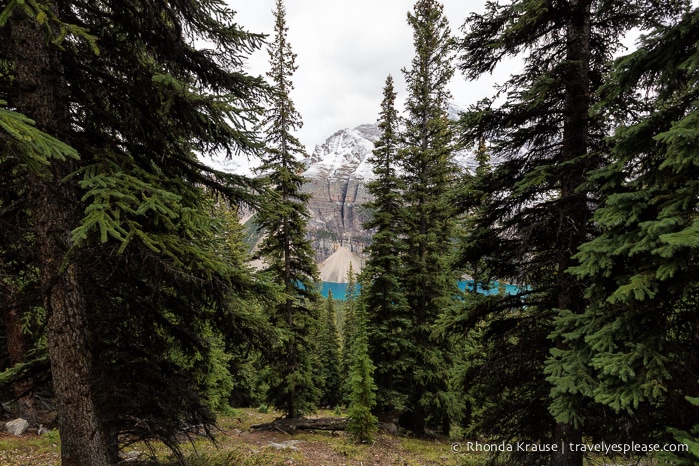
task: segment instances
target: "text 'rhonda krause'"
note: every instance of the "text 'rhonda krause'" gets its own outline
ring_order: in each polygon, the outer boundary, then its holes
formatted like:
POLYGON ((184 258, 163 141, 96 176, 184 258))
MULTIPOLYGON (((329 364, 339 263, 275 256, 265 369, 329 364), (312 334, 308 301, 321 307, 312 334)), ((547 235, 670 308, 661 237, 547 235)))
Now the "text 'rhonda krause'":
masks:
POLYGON ((594 444, 574 443, 529 443, 525 442, 501 443, 486 443, 475 441, 452 444, 452 451, 456 453, 465 452, 545 452, 564 452, 568 451, 601 453, 606 455, 615 454, 666 452, 677 452, 688 451, 688 446, 683 444, 675 444, 667 445, 638 443, 632 442, 627 444, 599 442, 594 444))

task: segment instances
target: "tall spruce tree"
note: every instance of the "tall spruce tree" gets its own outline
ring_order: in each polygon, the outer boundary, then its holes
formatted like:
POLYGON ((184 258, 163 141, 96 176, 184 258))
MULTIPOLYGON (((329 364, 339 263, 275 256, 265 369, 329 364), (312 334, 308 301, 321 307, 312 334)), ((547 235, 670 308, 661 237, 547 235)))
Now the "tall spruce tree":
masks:
POLYGON ((353 269, 352 263, 350 263, 346 278, 347 282, 342 314, 343 318, 342 349, 341 347, 341 374, 345 381, 342 387, 343 401, 349 403, 349 398, 350 388, 348 378, 352 356, 352 342, 355 336, 355 321, 358 303, 356 276, 353 269))
MULTIPOLYGON (((696 409, 684 398, 699 396, 699 373, 697 345, 697 304, 699 300, 698 188, 697 183, 699 160, 696 153, 699 83, 696 74, 699 10, 686 13, 679 22, 659 25, 642 38, 637 51, 616 61, 610 81, 601 89, 602 101, 598 110, 603 117, 618 125, 611 141, 612 151, 608 163, 591 176, 591 185, 599 189, 602 203, 594 218, 601 230, 597 238, 580 246, 580 265, 574 268, 575 276, 591 281, 587 296, 593 304, 582 314, 563 313, 558 320, 559 334, 567 346, 557 354, 559 363, 552 367, 552 379, 565 391, 577 390, 589 397, 618 411, 646 417, 646 436, 659 439, 667 435, 665 427, 688 430, 699 421, 696 409)), ((576 416, 569 406, 559 405, 560 415, 576 416)))
POLYGON ((325 309, 318 335, 318 350, 322 373, 323 383, 323 394, 320 401, 321 405, 325 406, 334 407, 339 405, 342 397, 342 380, 340 372, 341 366, 339 348, 339 337, 335 323, 335 303, 332 291, 329 291, 325 304, 325 309))
POLYGON ((450 95, 447 86, 454 72, 453 63, 454 42, 441 4, 434 0, 418 0, 408 15, 408 23, 412 27, 415 52, 411 68, 403 70, 408 88, 406 107, 405 127, 401 134, 402 146, 397 152, 403 185, 403 202, 401 218, 402 264, 402 287, 410 313, 410 324, 405 329, 405 339, 412 343, 403 359, 407 362, 396 376, 404 380, 403 389, 407 399, 406 411, 403 415, 403 424, 420 436, 424 434, 427 421, 444 430, 449 430, 449 417, 458 416, 460 402, 449 389, 448 378, 450 352, 448 339, 436 339, 433 335, 433 324, 457 293, 457 281, 449 266, 449 255, 451 250, 454 230, 454 213, 448 195, 458 172, 453 160, 453 135, 447 112, 450 95))
MULTIPOLYGON (((471 199, 479 207, 474 228, 467 234, 461 252, 461 261, 480 266, 488 280, 512 281, 521 287, 518 295, 467 299, 462 312, 452 315, 454 325, 481 334, 484 353, 473 360, 469 376, 478 405, 488 406, 475 421, 482 435, 493 435, 505 441, 516 439, 556 443, 580 443, 583 430, 594 436, 606 427, 607 440, 622 433, 610 422, 595 421, 602 415, 600 406, 591 406, 576 390, 567 391, 546 383, 545 365, 551 348, 565 348, 562 339, 548 340, 561 309, 577 315, 585 312, 589 302, 584 298, 585 281, 567 272, 579 247, 594 234, 591 214, 595 201, 594 193, 584 189, 587 171, 600 166, 606 128, 602 119, 589 117, 594 93, 602 83, 608 57, 619 47, 618 41, 625 30, 673 11, 675 1, 660 6, 653 2, 584 1, 544 2, 521 0, 506 4, 488 3, 484 14, 472 14, 465 24, 466 35, 461 43, 461 68, 468 78, 475 79, 493 70, 506 55, 524 56, 524 72, 512 76, 501 89, 506 101, 498 107, 489 99, 472 108, 464 119, 464 137, 473 140, 484 136, 492 142, 491 150, 500 162, 489 175, 481 177, 476 189, 486 194, 471 199), (550 396, 572 409, 585 410, 585 419, 562 416, 551 404, 550 396)), ((583 455, 563 448, 549 458, 542 455, 521 459, 524 463, 545 462, 561 465, 581 465, 583 455)))
POLYGON ((369 443, 373 442, 374 434, 377 429, 378 420, 372 413, 376 400, 375 392, 377 388, 373 378, 374 366, 369 356, 367 333, 367 319, 364 307, 360 304, 356 309, 354 320, 354 333, 351 343, 348 379, 349 392, 348 396, 349 400, 347 430, 351 437, 358 442, 369 443))
POLYGON ((308 215, 307 204, 309 195, 300 191, 305 179, 300 174, 304 169, 300 160, 305 150, 293 133, 301 127, 302 121, 290 97, 293 88, 291 77, 296 69, 295 58, 287 39, 286 11, 282 0, 277 0, 275 13, 275 40, 268 50, 271 68, 268 75, 275 90, 264 122, 266 150, 260 171, 266 178, 274 191, 258 214, 259 225, 267 233, 258 251, 267 264, 266 269, 282 287, 282 302, 270 312, 271 321, 281 332, 280 344, 273 350, 271 363, 269 400, 291 419, 315 409, 319 400, 321 383, 315 375, 313 358, 317 356, 314 337, 319 321, 318 308, 314 303, 320 299, 315 285, 318 274, 311 245, 305 235, 308 215))
POLYGON ((362 272, 361 300, 367 311, 369 353, 376 366, 374 377, 378 388, 377 397, 377 411, 383 413, 399 413, 407 406, 406 395, 397 388, 404 386, 403 376, 408 372, 410 364, 405 358, 415 351, 413 344, 404 331, 411 323, 409 312, 402 287, 401 271, 402 267, 400 231, 402 181, 397 172, 397 157, 399 146, 399 118, 395 105, 396 94, 394 90, 393 78, 389 75, 386 79, 378 124, 381 134, 369 159, 377 179, 367 183, 367 189, 374 199, 363 205, 371 211, 371 219, 364 224, 365 228, 374 230, 371 243, 366 250, 368 258, 362 272))
POLYGON ((188 423, 211 425, 214 419, 193 388, 201 370, 191 370, 170 356, 178 351, 192 359, 208 355, 208 346, 201 333, 205 320, 241 330, 236 308, 228 307, 231 296, 251 288, 250 277, 235 270, 234 264, 218 254, 214 232, 221 223, 206 213, 206 186, 239 203, 247 188, 238 178, 211 170, 199 163, 194 150, 250 151, 256 144, 244 122, 254 119, 264 83, 241 72, 244 56, 259 46, 262 38, 230 25, 233 13, 219 3, 159 2, 27 2, 6 2, 0 11, 0 59, 10 64, 0 81, 5 107, 31 118, 39 131, 27 134, 31 142, 1 155, 22 162, 36 247, 35 255, 47 317, 46 332, 61 435, 62 465, 103 465, 116 463, 122 439, 159 439, 178 452, 177 434, 188 423), (195 37, 216 45, 216 54, 193 47, 195 37))

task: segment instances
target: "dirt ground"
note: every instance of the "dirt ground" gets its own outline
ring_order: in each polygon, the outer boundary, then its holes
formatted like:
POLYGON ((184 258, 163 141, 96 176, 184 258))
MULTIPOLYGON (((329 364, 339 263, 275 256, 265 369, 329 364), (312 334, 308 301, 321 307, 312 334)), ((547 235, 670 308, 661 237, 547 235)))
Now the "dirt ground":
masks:
MULTIPOLYGON (((272 421, 274 414, 263 414, 251 409, 244 409, 233 418, 222 418, 216 446, 204 440, 197 440, 195 448, 187 443, 182 446, 188 460, 195 466, 276 465, 339 466, 380 466, 393 465, 408 466, 457 465, 474 464, 452 453, 448 440, 441 441, 409 439, 378 433, 373 444, 356 444, 350 441, 343 432, 302 432, 292 435, 280 432, 250 431, 250 425, 272 421)), ((55 429, 46 435, 38 436, 35 429, 18 438, 4 432, 0 432, 0 466, 60 466, 60 439, 55 429)), ((144 460, 146 449, 136 446, 124 452, 134 459, 144 460)), ((168 465, 173 464, 164 448, 159 454, 159 460, 168 465)), ((140 464, 137 462, 125 461, 121 464, 140 464)), ((321 413, 325 418, 333 413, 321 413)))

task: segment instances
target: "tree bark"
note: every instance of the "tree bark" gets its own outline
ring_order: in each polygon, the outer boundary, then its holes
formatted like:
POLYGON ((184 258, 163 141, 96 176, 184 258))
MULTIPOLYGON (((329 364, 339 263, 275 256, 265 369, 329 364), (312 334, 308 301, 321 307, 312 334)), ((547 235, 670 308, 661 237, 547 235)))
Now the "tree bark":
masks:
MULTIPOLYGON (((69 160, 65 161, 51 160, 50 177, 41 177, 35 174, 29 176, 28 187, 31 202, 43 301, 47 314, 46 332, 61 435, 62 466, 100 466, 109 464, 105 436, 96 413, 94 395, 91 385, 92 359, 89 343, 89 329, 86 316, 87 306, 78 266, 66 257, 71 245, 71 232, 77 225, 81 217, 78 193, 73 181, 64 182, 64 178, 74 171, 75 163, 69 160)), ((15 83, 11 105, 35 121, 37 128, 63 141, 70 130, 69 102, 56 48, 49 44, 46 28, 17 8, 9 22, 9 43, 0 45, 13 60, 15 83)))
MULTIPOLYGON (((559 245, 557 294, 559 309, 567 309, 577 314, 584 312, 586 307, 583 285, 573 276, 565 271, 573 265, 573 256, 585 241, 590 214, 586 202, 587 196, 577 190, 585 181, 588 166, 580 158, 586 156, 588 149, 589 113, 591 103, 590 64, 591 58, 590 49, 591 39, 590 0, 570 0, 569 5, 570 10, 566 33, 567 37, 566 53, 567 65, 565 81, 565 111, 562 146, 562 157, 565 162, 576 161, 574 170, 566 169, 561 178, 561 208, 559 222, 559 245)), ((574 451, 567 445, 582 443, 581 431, 572 424, 557 423, 554 432, 554 443, 566 445, 552 456, 552 466, 583 466, 583 456, 581 452, 574 451)), ((562 344, 558 342, 558 348, 564 349, 562 344)))
POLYGON ((297 430, 329 430, 334 431, 341 430, 345 430, 347 422, 347 418, 315 418, 311 419, 301 418, 282 418, 269 423, 260 424, 251 426, 251 430, 281 431, 287 433, 291 433, 297 430))

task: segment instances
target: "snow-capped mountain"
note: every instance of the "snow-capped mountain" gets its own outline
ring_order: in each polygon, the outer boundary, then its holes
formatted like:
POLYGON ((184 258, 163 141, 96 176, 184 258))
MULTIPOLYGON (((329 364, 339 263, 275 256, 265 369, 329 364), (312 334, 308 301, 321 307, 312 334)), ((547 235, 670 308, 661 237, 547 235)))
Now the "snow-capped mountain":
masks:
POLYGON ((374 142, 381 136, 377 124, 365 124, 352 129, 345 129, 337 131, 322 144, 316 146, 313 154, 304 161, 307 168, 303 175, 309 178, 327 177, 335 179, 349 177, 366 180, 373 178, 372 166, 367 159, 374 148, 374 142))
MULTIPOLYGON (((374 178, 373 169, 368 159, 374 148, 374 144, 380 137, 379 125, 375 124, 364 124, 351 129, 342 129, 329 136, 324 143, 316 145, 312 155, 305 160, 306 170, 303 175, 311 179, 322 177, 333 179, 348 178, 367 181, 374 178)), ((455 163, 463 169, 471 171, 475 170, 476 163, 472 151, 460 151, 455 154, 455 163)), ((464 108, 452 103, 447 111, 450 119, 457 120, 464 108)))
MULTIPOLYGON (((303 161, 306 168, 304 176, 312 180, 320 177, 333 179, 350 177, 361 180, 370 180, 374 178, 372 167, 368 160, 374 148, 374 143, 380 138, 380 131, 376 123, 360 125, 352 129, 341 129, 329 136, 323 143, 316 145, 313 153, 303 161)), ((252 177, 257 176, 255 169, 261 165, 259 159, 243 156, 227 159, 222 156, 202 157, 204 163, 217 169, 231 173, 252 177)), ((468 151, 463 151, 455 153, 455 161, 458 166, 471 170, 475 169, 475 161, 472 153, 468 151)), ((452 103, 447 111, 451 120, 456 120, 464 108, 452 103)))
MULTIPOLYGON (((369 219, 369 211, 362 206, 372 199, 366 189, 366 182, 375 178, 369 159, 374 147, 374 143, 381 135, 377 124, 364 124, 351 129, 342 129, 332 134, 321 144, 316 145, 314 152, 303 161, 305 170, 303 174, 307 181, 302 190, 312 195, 308 205, 310 216, 308 226, 308 233, 316 253, 316 258, 319 264, 342 246, 361 256, 364 248, 370 241, 372 235, 361 226, 369 219)), ((255 176, 254 169, 260 162, 239 157, 231 160, 204 160, 210 165, 222 170, 248 176, 255 176)), ((473 171, 476 165, 473 154, 469 151, 463 151, 455 154, 455 162, 465 170, 473 171)), ((453 106, 450 110, 450 117, 456 119, 459 109, 453 106)))
MULTIPOLYGON (((365 246, 370 243, 371 233, 365 230, 362 225, 369 219, 369 212, 362 206, 372 199, 366 188, 366 182, 375 178, 369 159, 374 147, 374 142, 381 136, 377 124, 365 124, 352 129, 344 129, 336 132, 327 138, 325 142, 316 146, 313 154, 304 161, 306 168, 303 174, 308 180, 302 190, 312 195, 308 205, 310 213, 308 229, 319 262, 324 260, 340 247, 346 247, 352 252, 361 255, 365 246)), ((463 151, 455 154, 455 161, 461 169, 471 171, 475 169, 474 155, 469 151, 463 151)))
POLYGON ((308 180, 302 190, 312 195, 308 205, 310 213, 308 232, 316 252, 318 262, 322 262, 342 246, 354 253, 361 253, 370 240, 370 235, 361 225, 368 220, 368 211, 361 206, 371 200, 364 183, 373 178, 372 167, 368 160, 374 148, 374 142, 380 137, 377 125, 366 124, 352 129, 344 129, 336 132, 326 139, 324 143, 316 146, 313 154, 304 161, 306 169, 303 174, 308 180))

